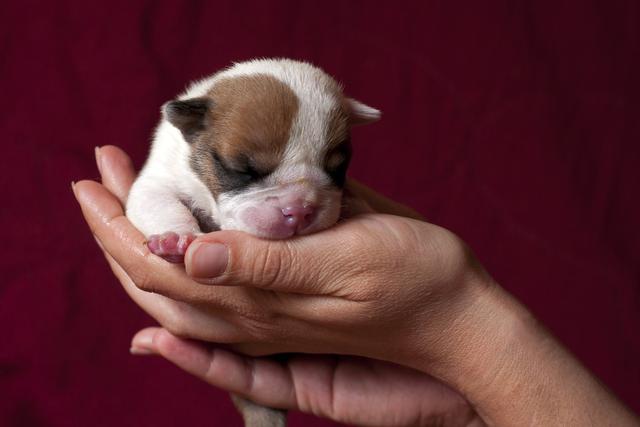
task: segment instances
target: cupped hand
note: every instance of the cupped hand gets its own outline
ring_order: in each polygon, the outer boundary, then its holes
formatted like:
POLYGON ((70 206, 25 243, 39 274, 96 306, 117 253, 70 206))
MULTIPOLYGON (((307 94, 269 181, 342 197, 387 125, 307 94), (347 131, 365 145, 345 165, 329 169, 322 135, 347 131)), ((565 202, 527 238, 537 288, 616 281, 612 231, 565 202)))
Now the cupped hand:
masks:
MULTIPOLYGON (((141 235, 124 216, 123 205, 135 174, 127 155, 115 147, 103 147, 97 154, 104 185, 89 181, 79 182, 73 187, 86 219, 112 268, 130 296, 167 330, 145 330, 135 337, 132 347, 138 352, 143 349, 162 355, 186 370, 218 386, 267 405, 304 410, 345 422, 373 425, 412 425, 415 420, 446 419, 449 426, 480 422, 463 397, 426 374, 386 362, 372 361, 371 357, 416 367, 416 360, 441 356, 434 345, 470 302, 483 274, 463 244, 449 232, 422 222, 396 216, 367 213, 353 217, 324 232, 284 242, 265 241, 237 232, 220 232, 201 237, 187 253, 187 271, 150 254, 141 235), (353 354, 367 357, 295 356, 285 366, 266 359, 239 356, 228 349, 254 355, 285 352, 353 354), (365 402, 389 400, 402 412, 384 411, 382 403, 368 407, 370 412, 350 410, 365 402), (225 348, 211 348, 176 336, 227 344, 225 348), (207 274, 226 255, 219 278, 207 274), (340 391, 335 401, 326 393, 340 391), (252 380, 247 377, 247 366, 260 368, 250 370, 252 380), (214 375, 222 369, 234 375, 214 375), (334 368, 337 377, 324 376, 334 368), (257 387, 253 385, 262 383, 268 392, 257 387)), ((381 197, 354 183, 350 192, 355 214, 375 208, 415 217, 415 213, 381 197)))
POLYGON ((283 241, 262 240, 241 232, 221 231, 202 236, 191 245, 186 255, 186 271, 180 266, 170 264, 151 254, 145 244, 145 237, 125 218, 122 206, 129 184, 135 174, 125 154, 113 147, 101 149, 101 168, 104 182, 114 193, 96 182, 84 181, 75 184, 75 192, 89 226, 102 246, 113 269, 131 296, 158 321, 176 335, 213 342, 232 343, 244 351, 254 354, 280 352, 329 353, 360 355, 416 367, 416 355, 429 359, 446 358, 446 346, 441 344, 458 336, 452 328, 463 327, 460 322, 490 281, 460 239, 442 228, 417 220, 391 215, 368 213, 355 216, 319 233, 283 241))

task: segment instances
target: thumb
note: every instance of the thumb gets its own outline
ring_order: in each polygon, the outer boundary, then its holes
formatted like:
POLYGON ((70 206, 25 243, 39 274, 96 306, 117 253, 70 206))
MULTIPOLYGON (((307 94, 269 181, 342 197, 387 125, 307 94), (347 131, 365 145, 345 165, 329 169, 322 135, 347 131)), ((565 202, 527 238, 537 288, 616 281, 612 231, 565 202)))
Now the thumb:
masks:
POLYGON ((264 240, 242 232, 232 231, 220 231, 201 236, 190 245, 185 255, 185 267, 188 275, 198 282, 211 285, 256 287, 281 292, 301 293, 318 295, 328 291, 323 289, 323 283, 329 283, 328 272, 336 271, 338 267, 326 261, 333 260, 337 263, 340 257, 329 257, 327 253, 339 251, 334 242, 328 241, 320 233, 287 240, 264 240))

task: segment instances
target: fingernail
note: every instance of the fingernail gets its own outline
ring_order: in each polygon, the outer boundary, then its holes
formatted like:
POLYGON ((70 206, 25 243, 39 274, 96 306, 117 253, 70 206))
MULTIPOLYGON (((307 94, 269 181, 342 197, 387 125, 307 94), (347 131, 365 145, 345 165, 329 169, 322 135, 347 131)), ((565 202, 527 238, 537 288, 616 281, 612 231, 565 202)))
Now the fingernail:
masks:
POLYGON ((95 158, 97 167, 101 175, 102 173, 101 156, 100 151, 100 147, 96 146, 94 150, 95 154, 95 158))
POLYGON ((131 346, 129 352, 130 350, 130 354, 135 355, 151 355, 155 354, 155 352, 151 350, 141 347, 131 346))
POLYGON ((130 353, 136 355, 147 355, 155 353, 154 348, 153 341, 155 334, 150 330, 145 330, 138 333, 133 339, 130 349, 130 353))
POLYGON ((200 243, 192 250, 189 265, 189 273, 192 277, 199 278, 212 278, 217 277, 224 273, 227 267, 229 254, 228 249, 225 245, 217 243, 200 243))

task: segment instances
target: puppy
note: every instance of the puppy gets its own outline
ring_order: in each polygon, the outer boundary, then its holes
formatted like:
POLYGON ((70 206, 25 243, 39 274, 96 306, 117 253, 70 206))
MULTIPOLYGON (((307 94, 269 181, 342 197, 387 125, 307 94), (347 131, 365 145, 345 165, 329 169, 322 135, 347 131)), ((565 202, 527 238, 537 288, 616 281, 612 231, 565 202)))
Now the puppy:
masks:
MULTIPOLYGON (((340 216, 342 192, 351 155, 350 128, 354 125, 369 123, 380 119, 379 111, 344 95, 339 84, 321 70, 307 63, 285 59, 261 59, 240 63, 193 84, 176 100, 166 103, 162 109, 162 120, 157 128, 148 160, 131 189, 127 204, 127 216, 147 237, 149 250, 170 262, 181 263, 188 246, 197 235, 219 229, 239 230, 267 239, 283 239, 316 232, 333 225, 340 216)), ((285 412, 264 408, 234 396, 234 401, 242 413, 247 426, 285 426, 285 412)))

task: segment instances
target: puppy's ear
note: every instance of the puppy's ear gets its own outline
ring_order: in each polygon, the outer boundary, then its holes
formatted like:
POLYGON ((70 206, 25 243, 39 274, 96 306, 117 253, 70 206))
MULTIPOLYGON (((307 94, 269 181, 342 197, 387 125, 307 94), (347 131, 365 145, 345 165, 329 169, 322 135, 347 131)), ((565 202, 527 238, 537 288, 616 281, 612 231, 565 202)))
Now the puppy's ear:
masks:
POLYGON ((349 124, 353 126, 367 124, 375 122, 379 120, 381 116, 381 112, 378 110, 360 102, 352 98, 346 98, 346 106, 349 117, 349 124))
POLYGON ((162 110, 164 118, 181 131, 186 141, 192 143, 199 132, 205 129, 207 115, 211 102, 208 98, 201 98, 193 98, 185 100, 176 100, 168 102, 162 106, 162 110))

